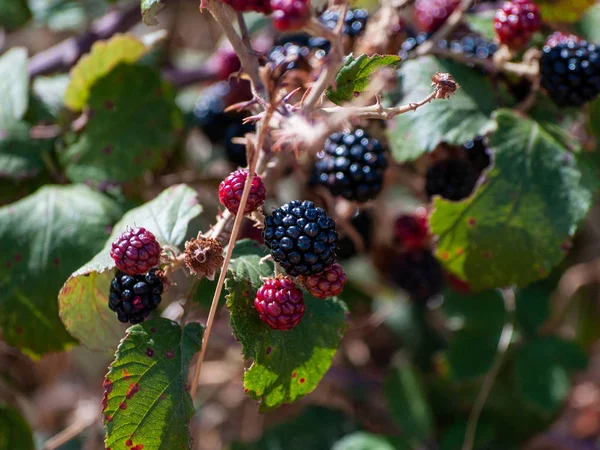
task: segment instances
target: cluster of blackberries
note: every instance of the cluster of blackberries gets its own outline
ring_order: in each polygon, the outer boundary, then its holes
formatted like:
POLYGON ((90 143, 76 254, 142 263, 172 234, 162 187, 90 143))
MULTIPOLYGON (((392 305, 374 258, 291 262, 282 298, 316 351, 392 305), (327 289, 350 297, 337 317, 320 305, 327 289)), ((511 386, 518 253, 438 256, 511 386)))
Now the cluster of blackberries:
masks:
POLYGON ((108 307, 116 313, 118 320, 122 322, 129 322, 133 324, 140 323, 156 308, 161 301, 161 295, 163 291, 163 282, 156 272, 160 256, 161 248, 153 233, 141 227, 137 228, 127 227, 126 231, 121 234, 112 244, 110 255, 119 269, 110 286, 109 301, 108 307))
MULTIPOLYGON (((361 9, 349 9, 346 14, 343 27, 343 33, 352 38, 356 37, 364 32, 369 16, 368 11, 361 9)), ((326 26, 331 29, 335 28, 339 20, 339 11, 326 11, 320 16, 320 21, 326 26)))
POLYGON ((215 84, 203 91, 196 103, 193 113, 192 122, 195 126, 199 127, 212 143, 223 145, 228 160, 237 166, 243 167, 247 165, 245 146, 231 141, 235 138, 243 136, 247 133, 255 131, 254 124, 244 124, 242 115, 234 113, 227 113, 223 110, 240 97, 246 97, 246 92, 232 92, 233 88, 245 91, 244 87, 224 81, 215 84))
MULTIPOLYGON (((440 49, 449 51, 455 54, 460 54, 470 58, 485 59, 492 58, 498 49, 498 45, 495 43, 486 39, 480 35, 475 33, 470 33, 460 38, 449 40, 441 40, 436 44, 440 49)), ((427 32, 421 32, 414 36, 410 37, 402 43, 399 56, 404 59, 408 56, 408 54, 431 37, 432 34, 427 32)))
POLYGON ((426 183, 425 190, 428 197, 439 195, 446 199, 454 201, 459 201, 469 196, 472 192, 483 171, 491 164, 491 152, 484 137, 478 137, 473 140, 466 142, 461 148, 464 157, 453 157, 439 161, 430 166, 426 174, 426 183))
POLYGON ((296 69, 310 71, 311 67, 311 56, 317 60, 321 59, 329 52, 330 44, 326 39, 318 37, 314 37, 304 33, 296 33, 283 35, 276 39, 273 46, 269 51, 267 55, 269 60, 278 66, 285 65, 284 69, 289 70, 296 69))
POLYGON ((388 165, 386 150, 377 139, 371 138, 361 127, 349 132, 336 132, 328 137, 323 150, 318 155, 311 180, 311 184, 319 184, 328 188, 333 195, 340 196, 352 201, 365 202, 376 197, 383 189, 384 173, 388 165))

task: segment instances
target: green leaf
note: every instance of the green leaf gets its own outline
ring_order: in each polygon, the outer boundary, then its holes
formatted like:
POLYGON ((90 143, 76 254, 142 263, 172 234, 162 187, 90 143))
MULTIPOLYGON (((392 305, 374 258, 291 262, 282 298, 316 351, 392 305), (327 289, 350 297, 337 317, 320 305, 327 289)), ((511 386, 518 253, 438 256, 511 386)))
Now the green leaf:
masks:
MULTIPOLYGON (((454 450, 462 448, 465 437, 466 429, 467 425, 466 421, 459 421, 452 425, 443 432, 440 442, 440 450, 454 450)), ((482 421, 477 425, 474 442, 474 448, 478 449, 485 448, 498 440, 495 435, 495 428, 488 422, 482 421)))
POLYGON ((27 5, 26 0, 0 0, 0 27, 4 27, 10 30, 18 28, 25 24, 31 17, 31 13, 27 5))
POLYGON ((584 351, 575 344, 553 336, 539 338, 533 341, 525 343, 516 353, 514 370, 518 388, 525 399, 542 411, 550 414, 556 411, 566 398, 570 390, 570 377, 574 371, 583 370, 587 365, 588 359, 584 351))
POLYGON ((20 201, 0 208, 0 265, 3 269, 0 273, 0 325, 3 331, 3 338, 8 344, 19 348, 31 357, 38 357, 44 353, 64 350, 75 342, 67 332, 58 317, 57 295, 62 284, 72 271, 100 249, 108 234, 109 229, 122 212, 113 201, 101 194, 83 185, 55 186, 49 185, 20 201))
POLYGON ((110 367, 104 383, 105 392, 103 402, 104 426, 106 431, 105 446, 113 450, 129 450, 134 447, 146 450, 171 449, 191 449, 192 440, 189 430, 189 422, 195 412, 187 383, 189 362, 200 349, 204 327, 198 323, 188 323, 183 330, 176 322, 161 317, 130 327, 126 336, 118 346, 115 359, 110 367))
POLYGON ((45 166, 42 158, 43 154, 52 150, 53 144, 53 140, 45 139, 32 139, 30 135, 31 128, 26 122, 20 121, 10 121, 0 132, 0 173, 0 179, 6 179, 17 182, 36 177, 44 170, 45 166))
POLYGON ((67 176, 73 181, 98 182, 109 181, 124 182, 139 178, 147 170, 155 169, 162 166, 171 153, 182 125, 182 116, 174 101, 174 92, 171 86, 161 81, 158 71, 148 67, 121 64, 91 87, 88 105, 90 109, 90 118, 83 133, 77 142, 60 155, 67 176))
POLYGON ((584 16, 579 20, 575 26, 576 30, 586 39, 591 42, 600 43, 600 27, 598 27, 598 23, 600 23, 600 4, 596 4, 588 9, 584 16))
POLYGON ((35 448, 31 429, 29 425, 17 410, 5 404, 0 404, 0 450, 34 450, 35 448))
POLYGON ((355 430, 356 426, 350 418, 341 411, 318 406, 308 406, 302 414, 292 419, 268 429, 257 442, 248 444, 244 443, 234 442, 231 450, 257 450, 274 449, 297 450, 330 450, 333 444, 344 435, 355 430))
MULTIPOLYGON (((0 57, 0 129, 17 120, 22 119, 26 112, 28 107, 29 91, 27 65, 27 52, 26 48, 16 47, 9 50, 0 57)), ((0 133, 0 140, 3 138, 0 133)))
POLYGON ((346 319, 347 310, 343 302, 335 299, 319 300, 305 293, 306 312, 301 322, 294 328, 288 331, 273 330, 260 320, 253 305, 256 292, 262 283, 259 276, 273 276, 273 269, 270 263, 259 264, 260 258, 265 255, 264 247, 255 245, 247 241, 237 250, 242 254, 234 259, 226 283, 226 287, 228 291, 227 306, 231 314, 231 322, 235 336, 242 343, 244 358, 253 360, 253 364, 246 372, 244 378, 244 386, 251 397, 262 401, 261 409, 270 409, 285 403, 290 403, 313 391, 329 367, 347 326, 346 319))
POLYGON ((497 107, 495 89, 488 78, 474 69, 446 60, 438 60, 432 57, 426 57, 408 61, 401 66, 400 73, 402 78, 403 104, 420 101, 432 93, 431 78, 438 71, 451 73, 461 87, 449 100, 436 100, 412 112, 397 116, 388 130, 389 139, 393 156, 399 162, 414 160, 426 152, 431 152, 442 142, 460 145, 477 135, 484 134, 494 127, 490 115, 497 107))
POLYGON ((160 11, 165 7, 161 0, 141 0, 141 5, 142 19, 144 23, 149 26, 153 26, 158 24, 156 17, 160 11))
MULTIPOLYGON (((37 108, 45 113, 49 120, 58 121, 59 116, 64 106, 64 101, 65 95, 70 79, 68 75, 57 75, 49 77, 38 76, 34 79, 32 88, 33 94, 32 100, 37 101, 39 105, 37 108)), ((36 119, 31 122, 37 123, 36 119)))
POLYGON ((495 31, 493 26, 493 22, 495 11, 493 10, 489 10, 487 11, 483 11, 477 14, 468 14, 465 16, 467 20, 469 27, 473 31, 480 34, 485 38, 492 41, 495 40, 496 36, 495 31))
POLYGON ((385 393, 391 414, 401 430, 403 435, 416 445, 424 443, 427 439, 432 437, 434 433, 433 414, 431 410, 418 373, 416 369, 407 364, 402 363, 391 370, 385 381, 385 393))
MULTIPOLYGON (((346 436, 335 444, 330 450, 401 450, 395 446, 385 437, 361 431, 358 431, 346 436)), ((407 450, 411 448, 407 445, 406 447, 407 450)))
POLYGON ((464 381, 480 377, 484 375, 492 368, 495 356, 497 352, 498 342, 500 333, 497 333, 468 330, 461 330, 452 336, 447 353, 447 357, 452 377, 458 381, 464 381))
POLYGON ((562 144, 536 123, 507 110, 500 110, 497 115, 498 129, 491 137, 490 144, 495 153, 494 167, 486 174, 485 183, 470 197, 460 202, 451 202, 438 197, 434 201, 434 210, 430 222, 432 233, 439 236, 437 255, 444 267, 469 283, 473 290, 514 285, 521 287, 546 276, 564 257, 572 239, 591 206, 597 181, 589 168, 580 161, 580 156, 566 151, 562 144))
POLYGON ((335 90, 330 87, 327 91, 327 95, 328 99, 337 104, 341 104, 352 100, 357 95, 365 91, 374 76, 378 70, 386 67, 393 68, 397 66, 401 60, 397 55, 375 55, 369 56, 363 54, 356 58, 350 53, 346 58, 340 70, 336 76, 335 84, 336 86, 335 90))
POLYGON ((110 350, 114 348, 123 334, 124 329, 108 306, 107 296, 115 265, 109 254, 112 242, 129 226, 142 226, 151 231, 163 246, 179 247, 185 239, 189 222, 202 212, 202 208, 197 202, 196 192, 191 188, 183 184, 169 187, 153 200, 127 212, 114 227, 102 250, 90 261, 70 276, 60 291, 59 298, 60 316, 68 331, 83 344, 89 348, 97 350, 110 350))
POLYGON ((65 105, 74 111, 81 111, 88 102, 93 85, 101 78, 108 74, 118 65, 122 63, 134 63, 146 52, 147 48, 142 42, 131 36, 117 35, 109 40, 94 43, 89 54, 80 59, 71 71, 71 79, 65 95, 65 105))
POLYGON ((550 298, 554 291, 557 285, 558 277, 550 277, 531 284, 523 289, 519 289, 516 293, 516 317, 519 324, 524 332, 530 335, 536 335, 540 326, 548 320, 551 314, 550 298))

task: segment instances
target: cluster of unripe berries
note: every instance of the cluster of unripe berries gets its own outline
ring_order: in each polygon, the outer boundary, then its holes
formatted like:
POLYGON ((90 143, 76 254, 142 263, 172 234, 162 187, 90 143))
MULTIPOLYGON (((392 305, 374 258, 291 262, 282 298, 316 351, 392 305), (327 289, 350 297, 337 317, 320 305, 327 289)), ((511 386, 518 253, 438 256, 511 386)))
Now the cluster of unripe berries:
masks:
MULTIPOLYGON (((324 210, 307 201, 293 201, 276 209, 265 218, 262 236, 265 244, 271 252, 271 258, 285 270, 287 275, 266 279, 263 285, 258 289, 254 302, 254 306, 261 320, 276 330, 288 330, 300 323, 305 311, 305 305, 302 291, 297 285, 292 276, 313 296, 323 299, 341 294, 346 281, 346 276, 340 265, 335 262, 338 237, 333 219, 328 216, 324 210)), ((248 178, 248 170, 241 169, 232 173, 223 180, 219 187, 219 197, 223 205, 233 214, 238 214, 245 185, 248 178)), ((258 175, 254 175, 251 181, 248 198, 244 211, 245 215, 252 214, 264 204, 266 191, 262 180, 258 175)))

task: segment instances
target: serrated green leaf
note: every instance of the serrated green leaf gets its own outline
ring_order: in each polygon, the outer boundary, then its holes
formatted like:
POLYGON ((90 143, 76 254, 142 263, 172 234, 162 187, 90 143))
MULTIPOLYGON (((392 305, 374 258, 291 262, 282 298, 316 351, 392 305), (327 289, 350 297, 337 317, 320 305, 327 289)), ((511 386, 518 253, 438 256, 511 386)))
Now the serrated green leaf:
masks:
POLYGON ((521 287, 544 277, 564 258, 570 242, 591 206, 597 182, 589 167, 582 163, 578 155, 566 151, 562 144, 535 122, 505 109, 497 113, 497 130, 491 137, 490 144, 495 154, 494 166, 486 175, 484 184, 470 197, 460 202, 451 202, 438 197, 434 199, 434 210, 430 222, 432 232, 439 237, 437 256, 445 268, 468 282, 473 290, 514 285, 521 287))
POLYGON ((340 70, 336 76, 335 85, 335 89, 330 88, 326 91, 328 99, 337 104, 341 104, 352 100, 357 95, 365 91, 377 71, 383 68, 394 68, 400 63, 401 58, 396 55, 375 55, 369 56, 363 54, 356 58, 351 54, 347 56, 340 70))
POLYGON ((188 323, 183 330, 176 322, 161 317, 130 327, 126 336, 118 346, 115 359, 109 368, 104 384, 105 394, 103 400, 104 427, 106 431, 105 446, 113 450, 129 450, 134 447, 146 450, 173 449, 191 449, 191 438, 189 430, 189 422, 195 412, 187 383, 189 365, 192 358, 200 349, 204 327, 198 323, 188 323))
POLYGON ((268 252, 264 246, 253 240, 249 239, 243 239, 236 243, 228 269, 230 277, 241 280, 249 281, 252 285, 257 287, 262 284, 261 277, 268 277, 273 275, 274 271, 274 263, 270 260, 266 260, 261 263, 261 259, 268 255, 268 252))
POLYGON ((17 410, 5 404, 0 404, 0 450, 34 450, 35 448, 31 429, 29 425, 17 410))
POLYGON ((302 414, 292 419, 266 430, 259 441, 252 443, 244 443, 234 442, 231 450, 260 450, 277 448, 288 450, 330 450, 333 444, 344 435, 355 430, 356 426, 350 418, 341 411, 318 406, 309 406, 302 414))
POLYGON ((72 271, 100 249, 108 234, 108 230, 121 214, 120 208, 109 198, 83 185, 54 186, 50 185, 15 203, 0 208, 0 266, 4 268, 0 273, 0 323, 4 339, 8 344, 19 348, 31 357, 37 357, 47 352, 64 350, 75 343, 65 329, 58 316, 57 295, 63 282, 72 271))
POLYGON ((0 27, 4 27, 9 30, 12 30, 22 26, 31 18, 31 13, 28 7, 26 0, 0 0, 0 27))
POLYGON ((0 129, 17 120, 21 120, 27 111, 29 94, 28 87, 27 56, 27 52, 26 48, 16 47, 9 50, 0 57, 0 129))
POLYGON ((149 26, 153 26, 158 24, 158 20, 155 18, 158 14, 164 7, 162 0, 141 0, 141 5, 142 19, 144 23, 149 26))
POLYGON ((415 445, 425 443, 434 433, 433 414, 429 405, 417 370, 409 365, 404 363, 391 370, 385 381, 385 393, 388 405, 392 416, 404 435, 415 445))
POLYGON ((405 62, 400 69, 403 94, 402 105, 423 100, 432 92, 431 77, 438 71, 451 73, 461 87, 450 99, 434 101, 412 112, 397 116, 387 131, 393 156, 399 162, 414 160, 426 152, 431 152, 442 142, 460 145, 478 135, 482 135, 492 129, 494 121, 489 118, 491 114, 497 107, 495 90, 487 77, 476 70, 447 60, 437 60, 431 56, 405 62))
POLYGON ((596 4, 588 9, 584 15, 575 26, 576 30, 586 39, 591 42, 600 43, 600 27, 598 27, 598 23, 600 23, 600 4, 596 4))
POLYGON ((89 348, 97 350, 112 350, 123 335, 124 329, 117 320, 115 315, 108 307, 107 297, 115 265, 109 254, 112 242, 129 226, 142 226, 151 231, 162 246, 180 247, 185 238, 189 222, 202 212, 202 207, 198 204, 196 192, 191 188, 183 184, 169 187, 154 199, 127 212, 114 227, 102 250, 90 261, 70 276, 59 293, 59 304, 60 316, 67 329, 72 335, 89 348))
POLYGON ((273 330, 260 320, 253 304, 256 292, 262 283, 259 278, 259 274, 272 275, 272 268, 265 264, 264 270, 258 262, 264 254, 264 247, 258 246, 251 249, 251 243, 245 243, 240 250, 244 255, 238 257, 230 276, 226 279, 227 297, 227 306, 231 315, 231 322, 235 336, 242 343, 244 358, 253 360, 253 364, 246 372, 244 378, 244 386, 252 397, 261 401, 261 408, 266 410, 286 403, 290 403, 314 390, 329 367, 347 326, 346 319, 347 311, 345 305, 337 299, 319 300, 305 294, 306 313, 300 323, 291 330, 283 331, 273 330), (247 271, 252 267, 257 267, 258 271, 247 271))
POLYGON ((394 445, 385 437, 361 431, 356 432, 348 435, 343 438, 334 445, 330 450, 396 450, 411 449, 408 445, 401 447, 394 445))
POLYGON ((575 371, 584 369, 587 365, 588 359, 584 351, 575 344, 553 336, 547 336, 526 343, 516 352, 514 371, 518 388, 525 399, 538 408, 549 414, 555 412, 566 398, 570 390, 570 377, 575 371))
POLYGON ((92 47, 90 53, 80 59, 71 71, 71 79, 65 95, 65 105, 74 111, 81 111, 88 101, 92 87, 98 80, 108 74, 118 65, 122 63, 135 63, 147 50, 144 44, 134 37, 125 35, 116 35, 109 40, 105 41, 97 41, 92 47))
POLYGON ((83 133, 77 142, 60 155, 61 162, 65 167, 65 173, 73 181, 97 182, 109 181, 124 182, 139 178, 147 170, 156 169, 164 164, 171 153, 182 125, 182 116, 174 101, 174 92, 171 86, 161 81, 158 71, 149 67, 122 64, 118 66, 106 76, 98 80, 91 89, 88 105, 91 115, 83 133))

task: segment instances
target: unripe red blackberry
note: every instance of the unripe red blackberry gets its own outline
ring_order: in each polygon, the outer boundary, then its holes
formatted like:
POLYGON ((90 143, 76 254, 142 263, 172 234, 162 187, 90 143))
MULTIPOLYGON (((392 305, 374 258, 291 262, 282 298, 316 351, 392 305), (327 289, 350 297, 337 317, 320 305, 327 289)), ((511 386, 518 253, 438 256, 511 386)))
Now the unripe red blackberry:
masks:
POLYGON ((275 28, 280 31, 291 31, 301 29, 310 19, 311 15, 310 0, 270 0, 270 5, 273 12, 273 23, 275 28))
POLYGON ((425 247, 427 245, 429 236, 429 227, 427 213, 424 208, 418 208, 414 214, 405 214, 398 217, 395 223, 395 235, 400 244, 406 249, 417 249, 425 247))
POLYGON ((572 34, 568 34, 560 31, 556 31, 546 39, 546 46, 552 48, 557 45, 566 43, 570 41, 575 42, 579 42, 582 40, 579 36, 572 34))
POLYGON ((322 273, 298 277, 299 283, 313 296, 320 299, 324 299, 336 296, 342 292, 344 287, 347 282, 347 277, 340 264, 335 262, 330 266, 326 267, 322 273))
POLYGON ((532 0, 513 0, 511 1, 505 1, 502 7, 497 10, 494 19, 494 28, 497 36, 500 43, 506 45, 510 48, 517 50, 526 46, 534 33, 540 30, 541 26, 541 16, 537 6, 532 0))
POLYGON ((302 290, 298 288, 293 279, 287 276, 278 276, 280 277, 267 279, 264 283, 258 290, 254 302, 254 306, 259 315, 260 319, 267 324, 270 328, 278 330, 289 330, 295 327, 301 320, 305 311, 305 305, 302 290))
POLYGON ((159 262, 161 252, 161 248, 154 235, 154 234, 142 227, 132 228, 128 226, 125 232, 120 235, 112 244, 110 255, 119 269, 125 273, 131 275, 143 274, 149 271, 153 267, 157 266, 159 262))
POLYGON ((137 275, 129 275, 119 271, 111 282, 108 307, 113 311, 117 313, 118 320, 123 323, 128 322, 134 324, 143 322, 148 316, 158 305, 161 301, 161 297, 163 290, 163 283, 160 277, 156 273, 156 269, 151 269, 148 273, 137 275))
POLYGON ((419 28, 423 31, 431 33, 438 30, 452 13, 458 4, 460 0, 416 0, 415 5, 415 18, 419 28))
MULTIPOLYGON (((232 173, 223 180, 219 187, 219 197, 222 204, 233 214, 237 214, 248 174, 248 169, 239 169, 232 173)), ((266 195, 266 190, 261 178, 256 174, 252 180, 249 196, 243 213, 248 215, 263 205, 266 195)))
POLYGON ((272 13, 269 0, 222 0, 227 4, 232 7, 235 11, 239 12, 254 11, 268 15, 272 13))

